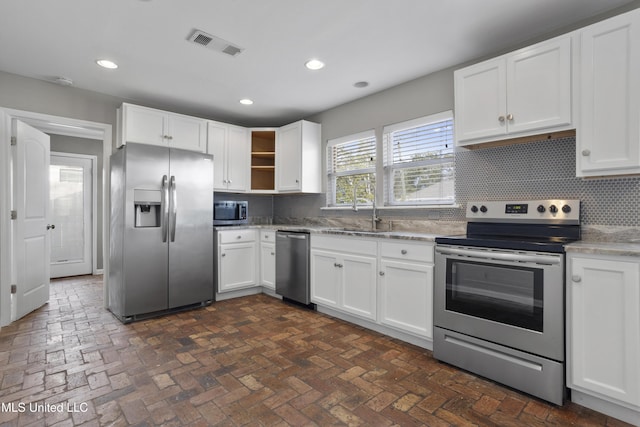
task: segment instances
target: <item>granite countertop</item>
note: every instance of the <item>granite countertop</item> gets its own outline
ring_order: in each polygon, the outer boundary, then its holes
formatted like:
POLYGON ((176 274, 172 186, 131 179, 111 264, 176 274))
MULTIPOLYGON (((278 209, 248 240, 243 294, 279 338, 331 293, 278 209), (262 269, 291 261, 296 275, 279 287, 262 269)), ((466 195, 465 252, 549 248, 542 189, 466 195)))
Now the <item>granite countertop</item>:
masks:
POLYGON ((636 257, 640 257, 640 242, 621 242, 595 241, 583 240, 566 245, 565 249, 567 253, 576 253, 600 255, 627 256, 636 257))
POLYGON ((608 226, 592 225, 584 225, 582 228, 582 240, 566 245, 565 249, 567 253, 578 253, 598 255, 627 256, 634 257, 640 257, 640 228, 636 227, 608 226))
MULTIPOLYGON (((217 230, 252 229, 283 230, 342 236, 410 240, 418 241, 435 242, 435 237, 460 234, 460 229, 454 225, 450 227, 426 228, 426 231, 409 230, 382 231, 384 230, 369 231, 365 228, 318 225, 284 224, 248 224, 235 226, 218 226, 213 228, 217 230), (431 231, 443 229, 443 233, 435 233, 431 231)), ((584 226, 582 240, 566 245, 565 249, 567 253, 577 253, 601 255, 640 257, 640 228, 630 227, 584 226)), ((417 229, 424 229, 424 226, 417 229)))
POLYGON ((239 229, 254 229, 279 230, 307 232, 317 234, 329 234, 339 236, 346 236, 394 239, 434 242, 436 237, 442 236, 437 234, 407 231, 381 231, 383 230, 372 231, 357 229, 334 227, 277 224, 265 225, 252 225, 227 226, 218 226, 213 228, 219 231, 239 229))

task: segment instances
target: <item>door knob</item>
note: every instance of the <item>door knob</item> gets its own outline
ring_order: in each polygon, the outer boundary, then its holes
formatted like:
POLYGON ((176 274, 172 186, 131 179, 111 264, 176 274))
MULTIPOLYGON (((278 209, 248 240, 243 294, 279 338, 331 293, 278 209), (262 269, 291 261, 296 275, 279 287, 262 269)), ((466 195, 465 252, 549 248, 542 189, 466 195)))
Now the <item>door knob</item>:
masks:
POLYGON ((47 230, 55 229, 55 225, 53 224, 48 224, 46 227, 47 230))

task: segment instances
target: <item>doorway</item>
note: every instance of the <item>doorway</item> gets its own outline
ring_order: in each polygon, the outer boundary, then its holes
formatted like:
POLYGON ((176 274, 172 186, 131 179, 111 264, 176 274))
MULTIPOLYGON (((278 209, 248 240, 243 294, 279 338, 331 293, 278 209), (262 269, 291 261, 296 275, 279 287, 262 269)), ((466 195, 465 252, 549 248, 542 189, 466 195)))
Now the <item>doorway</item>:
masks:
MULTIPOLYGON (((109 181, 110 155, 112 151, 112 125, 71 118, 5 108, 0 108, 0 147, 0 206, 0 263, 0 294, 7 295, 11 294, 12 283, 15 283, 15 261, 12 256, 12 242, 11 237, 12 217, 11 158, 12 147, 10 143, 11 135, 10 123, 12 118, 18 119, 50 135, 64 135, 97 140, 101 150, 102 166, 98 165, 99 173, 98 185, 102 190, 102 194, 99 198, 98 215, 105 219, 109 217, 109 199, 108 195, 109 181)), ((109 230, 108 221, 100 219, 101 239, 98 243, 98 256, 102 265, 102 269, 94 265, 94 274, 104 274, 103 306, 108 307, 108 254, 109 230)), ((0 327, 10 324, 15 318, 15 298, 0 298, 0 327)), ((49 266, 49 260, 47 255, 45 263, 49 266)))
POLYGON ((52 222, 55 226, 51 233, 51 278, 63 277, 92 274, 95 259, 94 230, 94 217, 96 209, 95 182, 97 157, 93 156, 52 152, 50 166, 50 201, 52 222))

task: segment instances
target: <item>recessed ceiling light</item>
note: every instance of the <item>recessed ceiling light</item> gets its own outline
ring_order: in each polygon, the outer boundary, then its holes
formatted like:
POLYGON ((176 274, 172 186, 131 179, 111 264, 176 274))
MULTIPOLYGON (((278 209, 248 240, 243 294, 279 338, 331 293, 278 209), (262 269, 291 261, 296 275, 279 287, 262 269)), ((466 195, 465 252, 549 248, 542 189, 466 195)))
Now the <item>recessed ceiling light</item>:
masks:
POLYGON ((317 70, 322 69, 325 65, 323 62, 317 59, 309 59, 305 64, 306 68, 310 69, 311 70, 317 70))
POLYGON ((250 99, 246 98, 245 99, 241 99, 239 102, 244 105, 252 105, 253 103, 254 102, 250 99))
POLYGON ((104 68, 110 69, 114 69, 118 68, 118 65, 115 63, 109 60, 104 59, 100 59, 95 62, 98 64, 98 65, 104 68))
POLYGON ((354 83, 354 87, 359 88, 364 88, 368 86, 370 84, 366 81, 361 81, 354 83))

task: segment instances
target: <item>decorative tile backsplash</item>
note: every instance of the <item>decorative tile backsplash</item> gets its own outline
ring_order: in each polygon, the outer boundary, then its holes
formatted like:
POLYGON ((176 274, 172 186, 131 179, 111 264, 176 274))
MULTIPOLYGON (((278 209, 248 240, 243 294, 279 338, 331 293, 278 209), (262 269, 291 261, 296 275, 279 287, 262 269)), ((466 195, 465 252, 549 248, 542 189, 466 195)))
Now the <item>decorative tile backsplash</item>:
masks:
MULTIPOLYGON (((557 198, 562 199, 581 199, 582 223, 586 225, 629 226, 635 227, 640 226, 640 177, 627 177, 588 179, 576 178, 575 151, 575 137, 565 138, 491 148, 471 150, 462 149, 456 153, 456 199, 461 206, 466 206, 467 201, 476 199, 497 200, 543 199, 557 198)), ((464 213, 461 208, 453 219, 464 220, 464 213)))

